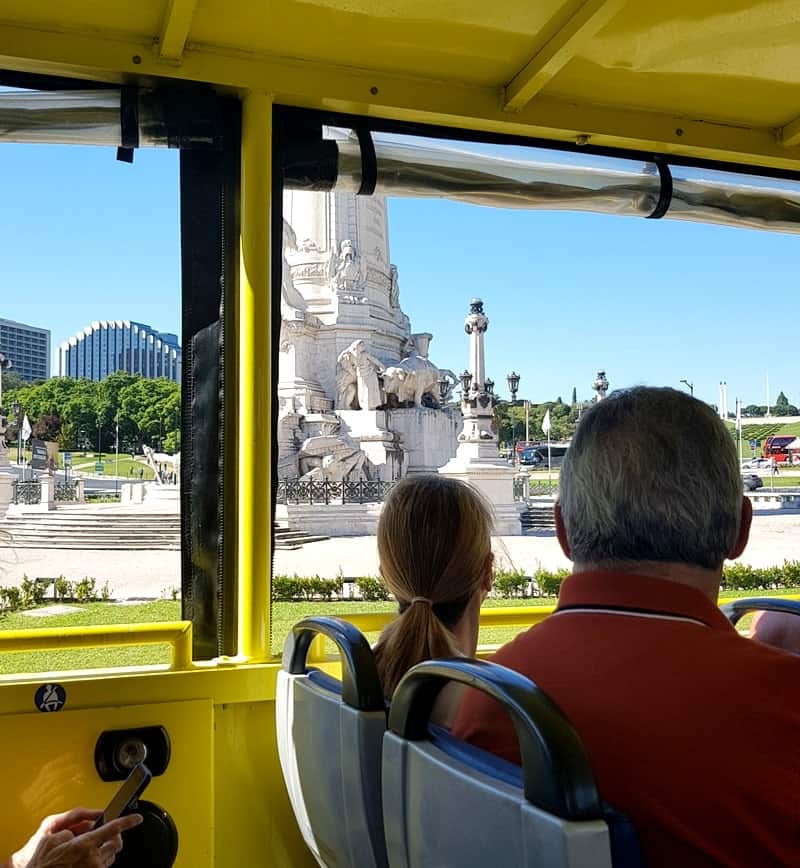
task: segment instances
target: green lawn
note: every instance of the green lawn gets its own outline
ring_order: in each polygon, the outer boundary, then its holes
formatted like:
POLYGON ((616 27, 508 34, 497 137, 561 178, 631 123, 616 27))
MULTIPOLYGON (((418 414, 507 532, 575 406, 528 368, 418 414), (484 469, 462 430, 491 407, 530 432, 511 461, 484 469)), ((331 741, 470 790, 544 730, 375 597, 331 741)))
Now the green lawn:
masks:
MULTIPOLYGON (((134 479, 139 479, 139 469, 144 469, 144 480, 153 480, 155 475, 151 468, 146 464, 143 457, 138 455, 136 459, 131 459, 130 453, 120 453, 119 460, 119 476, 134 479), (129 474, 132 467, 134 474, 129 474)), ((94 474, 97 457, 95 452, 72 451, 72 469, 87 474, 94 474)), ((103 452, 104 475, 116 475, 117 467, 115 452, 103 452)), ((9 459, 12 463, 16 463, 16 449, 12 445, 9 452, 9 459)), ((58 468, 63 470, 63 452, 60 452, 58 458, 58 468)), ((30 450, 22 450, 22 457, 29 461, 31 457, 30 450)))
MULTIPOLYGON (((98 668, 113 666, 126 666, 168 663, 170 658, 169 644, 140 646, 54 651, 9 653, 0 655, 0 674, 98 668)), ((13 613, 0 617, 0 630, 12 630, 60 627, 69 627, 181 620, 180 602, 166 601, 155 601, 133 605, 124 605, 109 603, 93 603, 79 606, 80 611, 62 615, 43 617, 33 617, 19 613, 13 613)))
MULTIPOLYGON (((169 645, 38 652, 8 653, 0 656, 0 674, 24 673, 169 663, 169 645)), ((80 611, 59 616, 35 617, 14 613, 0 617, 0 631, 7 630, 151 622, 181 620, 181 602, 163 600, 132 605, 109 603, 95 603, 79 606, 80 611)), ((276 602, 272 607, 272 652, 281 653, 285 638, 293 624, 307 615, 345 615, 351 613, 396 611, 396 604, 389 602, 340 601, 334 602, 311 601, 307 603, 276 602)), ((498 645, 508 641, 519 632, 519 627, 482 628, 479 641, 483 645, 498 645)), ((485 605, 490 608, 521 606, 537 607, 555 605, 555 598, 541 598, 532 600, 488 600, 485 605)), ((795 588, 758 595, 773 596, 797 594, 800 589, 795 588)), ((743 592, 727 595, 725 599, 734 599, 748 595, 743 592)), ((368 633, 367 638, 374 642, 378 637, 378 633, 368 633)), ((741 627, 749 623, 749 619, 741 621, 741 627)))

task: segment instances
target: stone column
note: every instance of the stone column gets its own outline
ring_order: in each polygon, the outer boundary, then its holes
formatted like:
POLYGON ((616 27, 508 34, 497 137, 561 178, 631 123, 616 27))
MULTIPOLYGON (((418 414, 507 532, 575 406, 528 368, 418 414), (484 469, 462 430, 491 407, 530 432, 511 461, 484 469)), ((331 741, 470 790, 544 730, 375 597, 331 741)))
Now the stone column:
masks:
POLYGON ((486 388, 484 337, 490 323, 484 312, 482 300, 476 298, 471 301, 469 314, 465 320, 465 330, 470 339, 470 371, 472 378, 469 391, 462 395, 463 428, 458 438, 459 442, 456 455, 440 469, 438 473, 465 481, 480 490, 492 505, 495 516, 495 532, 499 535, 521 535, 520 515, 525 506, 514 502, 514 478, 517 471, 499 456, 498 436, 493 429, 493 415, 494 397, 486 388))

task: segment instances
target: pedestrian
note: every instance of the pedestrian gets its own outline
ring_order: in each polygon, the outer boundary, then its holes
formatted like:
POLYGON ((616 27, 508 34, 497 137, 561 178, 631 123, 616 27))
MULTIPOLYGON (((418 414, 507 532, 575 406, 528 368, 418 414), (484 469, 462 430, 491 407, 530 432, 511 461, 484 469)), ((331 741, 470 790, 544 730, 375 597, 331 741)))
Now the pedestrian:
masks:
POLYGON ((140 468, 139 473, 139 477, 141 481, 143 479, 144 469, 142 468, 140 468))

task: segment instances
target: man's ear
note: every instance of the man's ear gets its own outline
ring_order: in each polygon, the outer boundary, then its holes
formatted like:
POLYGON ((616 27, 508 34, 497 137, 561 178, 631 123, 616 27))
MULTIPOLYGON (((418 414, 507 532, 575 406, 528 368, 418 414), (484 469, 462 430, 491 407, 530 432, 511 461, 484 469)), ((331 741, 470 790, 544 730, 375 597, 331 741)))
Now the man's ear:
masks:
POLYGON ((729 553, 727 557, 731 560, 738 558, 744 551, 748 542, 753 517, 752 504, 749 498, 743 496, 742 501, 742 507, 740 527, 735 544, 729 553))
POLYGON ((572 560, 571 549, 569 544, 561 510, 559 503, 555 503, 554 509, 556 532, 556 536, 560 546, 564 554, 568 559, 572 560))

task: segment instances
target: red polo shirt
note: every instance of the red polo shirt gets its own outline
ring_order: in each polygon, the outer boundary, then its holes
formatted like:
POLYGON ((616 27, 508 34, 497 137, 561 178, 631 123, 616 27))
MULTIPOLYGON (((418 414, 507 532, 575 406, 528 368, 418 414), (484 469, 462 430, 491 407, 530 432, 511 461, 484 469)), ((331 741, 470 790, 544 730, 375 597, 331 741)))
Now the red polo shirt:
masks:
MULTIPOLYGON (((668 581, 612 572, 574 574, 563 583, 557 612, 498 651, 493 660, 533 679, 560 707, 579 732, 588 752, 602 797, 632 818, 640 834, 647 868, 800 866, 800 658, 740 637, 720 611, 699 591, 668 581)), ((519 764, 519 749, 510 719, 494 701, 471 689, 462 704, 452 729, 457 736, 519 764)))

